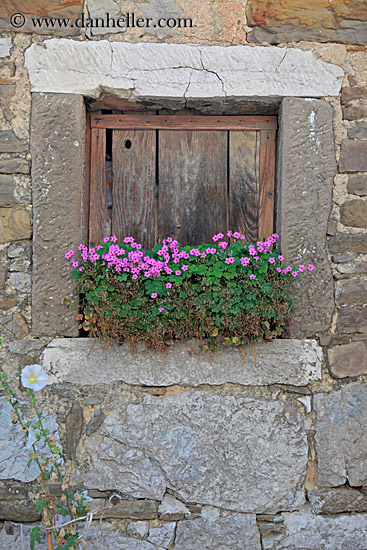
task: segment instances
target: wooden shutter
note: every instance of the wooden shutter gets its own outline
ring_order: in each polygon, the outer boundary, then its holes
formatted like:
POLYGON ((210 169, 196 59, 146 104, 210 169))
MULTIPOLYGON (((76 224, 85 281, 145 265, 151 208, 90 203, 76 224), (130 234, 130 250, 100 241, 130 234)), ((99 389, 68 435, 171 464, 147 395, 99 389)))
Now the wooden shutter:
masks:
POLYGON ((120 241, 126 236, 132 236, 149 248, 167 236, 177 238, 182 245, 210 242, 214 233, 231 229, 243 233, 250 242, 263 239, 273 232, 275 149, 276 117, 259 116, 220 116, 162 115, 136 113, 125 115, 106 115, 92 114, 91 119, 91 147, 89 226, 89 239, 91 246, 100 243, 105 235, 116 234, 120 241), (112 215, 108 215, 105 160, 107 129, 112 129, 112 152, 113 194, 112 215))

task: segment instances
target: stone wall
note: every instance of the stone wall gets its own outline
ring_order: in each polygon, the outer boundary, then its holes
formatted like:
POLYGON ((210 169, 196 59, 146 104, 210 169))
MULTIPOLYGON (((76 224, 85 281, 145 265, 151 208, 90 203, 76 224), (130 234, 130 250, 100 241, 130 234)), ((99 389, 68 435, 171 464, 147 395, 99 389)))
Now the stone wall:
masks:
MULTIPOLYGON (((41 362, 49 373, 51 384, 36 396, 48 413, 50 428, 63 445, 69 474, 100 503, 116 492, 123 500, 104 515, 103 541, 94 521, 89 547, 149 550, 232 549, 292 549, 358 550, 367 547, 367 338, 367 15, 363 3, 351 0, 276 2, 258 0, 208 1, 188 0, 142 1, 89 0, 33 2, 31 11, 19 0, 0 6, 0 309, 1 361, 12 382, 20 365, 41 362), (105 350, 73 337, 72 317, 63 315, 55 296, 61 284, 43 285, 49 271, 60 278, 55 262, 66 238, 83 238, 82 224, 72 227, 47 205, 63 204, 61 190, 64 176, 66 193, 76 205, 82 203, 83 142, 69 151, 66 163, 63 145, 75 131, 83 133, 83 121, 74 115, 76 102, 83 113, 82 95, 97 103, 128 101, 178 109, 187 106, 217 112, 264 112, 280 114, 281 136, 292 136, 278 145, 277 218, 283 246, 293 258, 303 249, 318 262, 314 287, 293 290, 307 315, 298 310, 293 338, 258 347, 256 365, 251 351, 219 351, 211 359, 198 355, 194 343, 159 357, 148 354, 133 355, 125 348, 105 350), (115 17, 130 11, 145 17, 193 17, 194 28, 81 29, 68 27, 51 30, 32 28, 31 16, 100 17, 107 12, 115 17), (38 113, 32 128, 52 148, 31 156, 31 110, 38 113), (73 125, 48 113, 44 94, 58 95, 59 108, 73 120, 73 125), (308 153, 300 151, 296 110, 301 108, 307 130, 308 153), (27 23, 20 30, 10 26, 9 16, 16 12, 25 13, 27 23), (301 223, 299 232, 282 214, 286 208, 301 223), (126 52, 136 51, 133 65, 128 67, 126 52), (157 67, 149 66, 151 53, 156 52, 157 67), (46 301, 35 301, 45 285, 46 301), (54 156, 61 160, 55 175, 54 156), (303 98, 312 98, 308 112, 303 98), (60 187, 45 186, 58 179, 60 187), (293 247, 299 235, 300 248, 293 247)), ((39 520, 34 505, 34 470, 23 470, 28 458, 19 427, 10 421, 9 405, 0 397, 0 526, 6 519, 31 524, 39 520)), ((0 549, 16 549, 22 544, 18 527, 12 537, 0 530, 0 549)))

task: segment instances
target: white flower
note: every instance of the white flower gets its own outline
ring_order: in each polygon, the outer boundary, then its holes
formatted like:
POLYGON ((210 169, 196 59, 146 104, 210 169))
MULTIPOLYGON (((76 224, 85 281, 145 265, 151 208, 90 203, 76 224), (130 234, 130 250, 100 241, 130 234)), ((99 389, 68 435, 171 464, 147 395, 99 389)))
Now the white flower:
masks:
MULTIPOLYGON (((94 501, 92 500, 94 499, 88 496, 88 491, 86 490, 82 491, 77 491, 75 494, 75 500, 78 501, 82 500, 82 504, 86 502, 86 503, 94 501)), ((74 504, 78 504, 74 501, 73 500, 74 504)))
POLYGON ((41 365, 36 364, 32 365, 27 365, 22 371, 21 376, 21 380, 22 384, 25 388, 29 388, 35 391, 39 391, 47 384, 48 380, 48 376, 42 368, 41 365))

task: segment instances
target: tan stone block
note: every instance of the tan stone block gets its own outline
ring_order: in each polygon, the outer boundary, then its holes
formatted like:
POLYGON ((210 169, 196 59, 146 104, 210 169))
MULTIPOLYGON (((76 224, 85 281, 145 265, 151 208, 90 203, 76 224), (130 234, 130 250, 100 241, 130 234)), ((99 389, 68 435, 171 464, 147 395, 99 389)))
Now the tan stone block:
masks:
POLYGON ((367 303, 367 279, 346 279, 348 280, 338 281, 337 286, 336 299, 337 305, 362 305, 367 303))
POLYGON ((357 199, 345 202, 340 208, 340 222, 346 226, 363 228, 367 227, 367 201, 357 199))
POLYGON ((31 231, 30 218, 29 214, 25 208, 20 206, 10 208, 8 207, 0 208, 0 244, 5 244, 12 241, 26 239, 30 239, 32 233, 31 231))
POLYGON ((29 334, 29 328, 25 318, 21 313, 16 313, 16 314, 3 317, 0 318, 0 324, 7 329, 7 331, 12 333, 14 337, 19 339, 24 338, 29 334))
POLYGON ((341 100, 344 105, 350 101, 358 99, 367 99, 367 88, 364 87, 355 86, 351 87, 343 88, 341 94, 341 100))
POLYGON ((364 342, 353 342, 353 343, 329 349, 328 354, 330 369, 332 374, 338 378, 342 378, 367 374, 367 350, 364 342))
POLYGON ((340 172, 360 172, 367 171, 367 141, 359 141, 349 140, 345 139, 342 143, 339 167, 340 172))
POLYGON ((0 174, 0 206, 4 206, 13 204, 19 202, 14 195, 15 184, 13 176, 8 175, 4 175, 0 174))
POLYGON ((0 297, 0 309, 4 311, 5 311, 17 305, 17 300, 15 296, 13 295, 5 295, 2 297, 0 297))
POLYGON ((330 254, 343 253, 353 253, 362 254, 367 253, 367 234, 344 234, 340 233, 328 239, 328 246, 330 254))
POLYGON ((356 125, 356 126, 348 130, 348 137, 351 138, 363 139, 367 139, 367 122, 361 122, 357 124, 356 125))
POLYGON ((0 159, 0 174, 29 174, 30 170, 30 162, 24 159, 18 158, 12 159, 0 159))
POLYGON ((339 309, 337 319, 337 327, 340 332, 355 333, 367 333, 367 306, 354 307, 346 306, 339 309))
POLYGON ((367 118, 367 105, 361 104, 359 105, 352 105, 344 107, 343 108, 343 118, 347 120, 356 120, 360 119, 367 118))
POLYGON ((357 174, 353 175, 351 175, 348 180, 347 189, 348 193, 349 193, 361 196, 367 195, 367 175, 357 174))
MULTIPOLYGON (((61 36, 72 36, 79 35, 81 31, 76 25, 71 26, 75 20, 83 11, 83 0, 34 0, 30 2, 26 0, 2 0, 0 7, 0 29, 23 32, 31 32, 39 34, 49 34, 61 36), (33 25, 32 18, 54 18, 58 19, 67 18, 71 19, 70 23, 65 27, 62 22, 60 26, 57 20, 54 25, 48 25, 44 24, 40 27, 37 25, 33 25), (11 16, 16 13, 24 15, 24 24, 19 26, 12 26, 10 22, 11 16)), ((19 25, 20 19, 15 22, 19 25)))
POLYGON ((366 23, 367 19, 367 4, 358 0, 334 0, 331 6, 329 0, 312 0, 308 2, 301 0, 293 0, 289 3, 282 0, 249 0, 247 10, 248 25, 253 28, 253 32, 248 35, 248 41, 253 42, 265 41, 275 44, 281 42, 294 42, 308 40, 320 42, 336 42, 348 44, 365 44, 367 39, 366 23))

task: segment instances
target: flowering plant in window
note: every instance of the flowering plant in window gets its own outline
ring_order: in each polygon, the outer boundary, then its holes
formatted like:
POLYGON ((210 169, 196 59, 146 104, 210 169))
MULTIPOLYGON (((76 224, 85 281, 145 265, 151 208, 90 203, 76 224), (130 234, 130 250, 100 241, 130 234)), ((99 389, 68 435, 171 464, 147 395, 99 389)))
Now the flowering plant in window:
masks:
POLYGON ((78 248, 81 255, 78 259, 72 249, 64 255, 72 263, 82 296, 81 313, 77 316, 81 322, 80 327, 98 337, 115 339, 120 342, 127 340, 134 344, 143 341, 153 349, 164 349, 166 344, 171 341, 195 338, 206 339, 205 348, 214 348, 219 340, 228 345, 279 337, 289 326, 292 301, 287 289, 289 282, 303 273, 314 269, 313 264, 296 266, 283 266, 284 258, 272 249, 279 236, 274 234, 264 241, 248 244, 239 232, 227 231, 226 238, 222 232, 214 235, 212 244, 181 247, 177 240, 167 238, 151 250, 146 250, 131 237, 126 237, 120 245, 114 236, 105 238, 104 243, 89 249, 82 244, 78 248))

